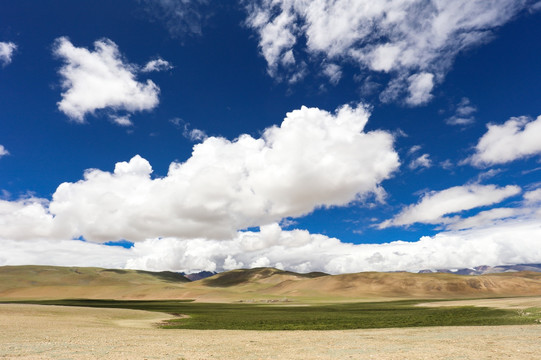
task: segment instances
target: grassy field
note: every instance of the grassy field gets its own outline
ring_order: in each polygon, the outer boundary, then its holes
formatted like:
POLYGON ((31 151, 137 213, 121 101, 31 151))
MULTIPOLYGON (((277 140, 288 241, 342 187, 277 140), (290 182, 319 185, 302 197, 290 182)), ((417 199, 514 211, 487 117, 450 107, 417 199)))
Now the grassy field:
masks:
POLYGON ((266 304, 245 304, 199 303, 187 301, 125 301, 103 300, 49 300, 45 301, 27 301, 23 303, 54 305, 135 309, 168 313, 177 315, 181 314, 190 316, 188 318, 176 319, 167 322, 161 326, 168 329, 206 329, 257 330, 333 330, 433 326, 500 325, 536 324, 541 317, 541 308, 533 308, 520 311, 469 306, 453 307, 420 307, 415 305, 427 300, 350 303, 305 306, 266 304))

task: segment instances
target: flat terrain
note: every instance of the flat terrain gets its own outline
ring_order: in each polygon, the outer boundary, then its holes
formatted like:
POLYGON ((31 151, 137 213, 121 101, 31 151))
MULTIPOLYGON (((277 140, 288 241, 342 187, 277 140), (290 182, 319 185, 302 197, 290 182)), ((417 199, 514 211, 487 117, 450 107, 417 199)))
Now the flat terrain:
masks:
POLYGON ((534 325, 522 326, 447 327, 330 331, 288 331, 166 330, 151 327, 151 323, 161 321, 169 316, 164 314, 130 310, 4 304, 0 306, 0 359, 172 359, 176 360, 215 359, 383 359, 537 359, 541 350, 541 326, 534 325))
POLYGON ((111 309, 115 308, 150 311, 172 314, 182 314, 183 318, 170 320, 162 325, 168 329, 219 330, 337 330, 416 327, 431 326, 477 326, 500 325, 524 325, 541 323, 541 303, 531 302, 540 306, 528 306, 519 311, 515 309, 472 306, 467 303, 460 306, 448 306, 447 301, 437 301, 442 305, 421 306, 417 304, 426 300, 410 300, 367 302, 348 302, 324 304, 316 303, 302 305, 297 303, 205 303, 186 301, 161 300, 157 301, 141 300, 124 300, 68 299, 66 300, 43 300, 22 302, 38 305, 75 306, 111 309))
POLYGON ((420 303, 416 306, 427 307, 453 307, 468 306, 485 307, 505 309, 525 310, 529 308, 541 308, 541 297, 518 297, 514 298, 503 298, 481 299, 456 300, 437 302, 420 303))

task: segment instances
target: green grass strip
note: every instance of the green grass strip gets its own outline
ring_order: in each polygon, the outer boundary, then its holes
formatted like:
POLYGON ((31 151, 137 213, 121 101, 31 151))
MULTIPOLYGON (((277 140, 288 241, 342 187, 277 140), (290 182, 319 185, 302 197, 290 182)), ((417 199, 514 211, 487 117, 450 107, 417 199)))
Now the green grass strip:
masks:
POLYGON ((516 325, 537 323, 541 317, 541 309, 532 309, 528 312, 469 306, 453 307, 420 307, 414 305, 428 300, 377 302, 346 303, 323 305, 295 306, 289 305, 255 304, 198 303, 187 301, 136 301, 90 300, 73 300, 24 301, 19 303, 107 308, 117 308, 143 310, 188 315, 190 318, 172 319, 161 327, 168 329, 198 329, 202 330, 219 329, 244 330, 330 330, 440 326, 516 325))

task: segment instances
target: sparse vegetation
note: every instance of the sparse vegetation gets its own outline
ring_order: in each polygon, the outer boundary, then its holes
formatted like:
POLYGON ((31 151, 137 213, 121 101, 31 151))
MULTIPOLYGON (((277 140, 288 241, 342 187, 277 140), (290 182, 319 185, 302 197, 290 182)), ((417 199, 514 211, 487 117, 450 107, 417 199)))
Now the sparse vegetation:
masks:
POLYGON ((430 308, 414 306, 422 301, 369 302, 303 306, 255 304, 198 303, 186 301, 125 301, 103 300, 50 300, 48 301, 26 301, 25 303, 39 304, 132 309, 163 312, 177 315, 184 314, 190 316, 171 320, 161 325, 167 329, 223 329, 246 330, 330 330, 405 327, 436 326, 496 325, 535 324, 540 315, 539 309, 530 309, 519 314, 518 311, 469 306, 455 307, 434 307, 430 308))

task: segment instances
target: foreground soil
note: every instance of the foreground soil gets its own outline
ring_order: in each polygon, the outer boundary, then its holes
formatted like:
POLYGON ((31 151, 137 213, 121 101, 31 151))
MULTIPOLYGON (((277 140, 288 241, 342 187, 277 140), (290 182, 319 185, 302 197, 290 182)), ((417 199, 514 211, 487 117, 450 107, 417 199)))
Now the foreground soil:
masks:
POLYGON ((129 310, 0 304, 0 359, 202 359, 450 359, 538 359, 541 353, 541 326, 451 327, 412 328, 338 331, 223 331, 166 330, 156 328, 155 324, 171 317, 166 314, 129 310))

